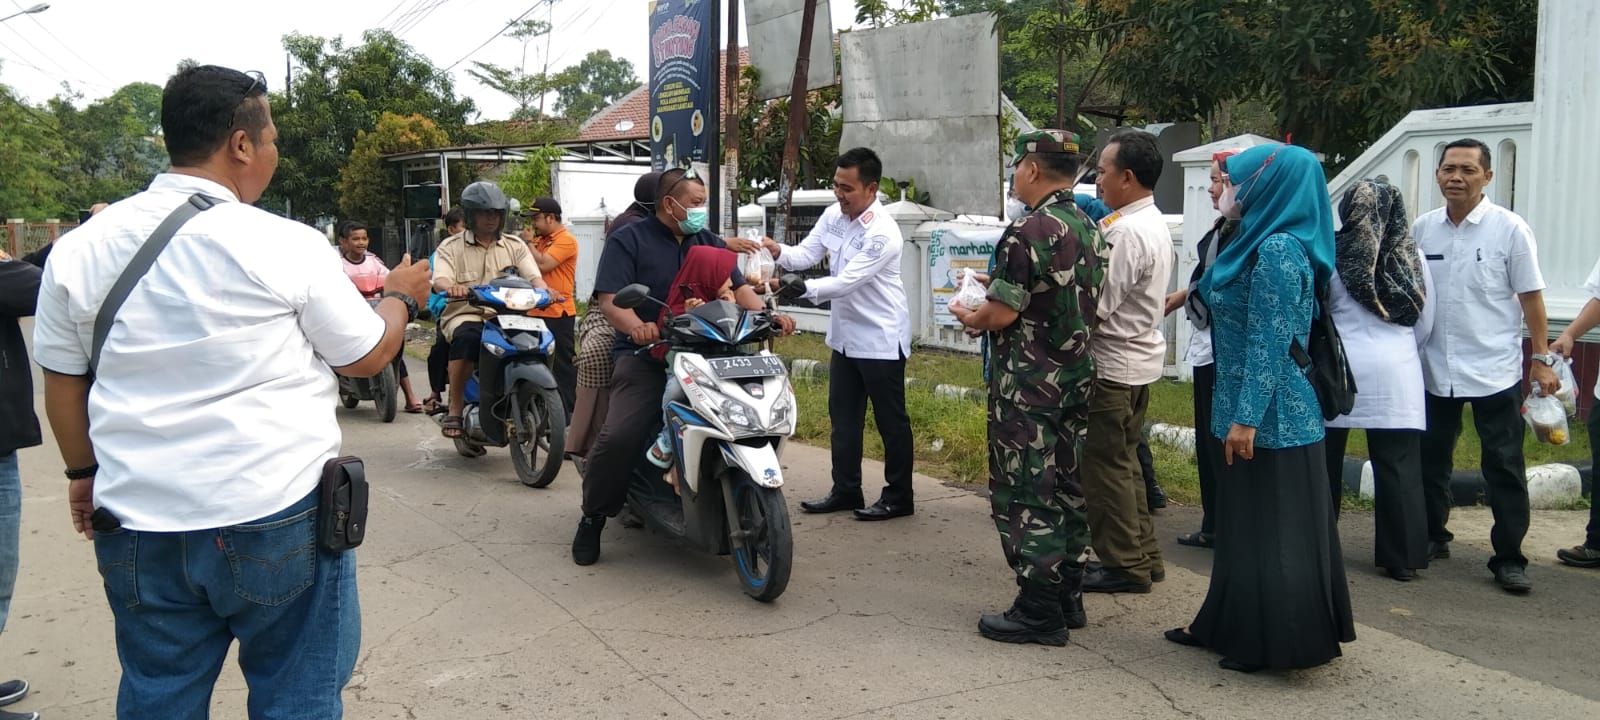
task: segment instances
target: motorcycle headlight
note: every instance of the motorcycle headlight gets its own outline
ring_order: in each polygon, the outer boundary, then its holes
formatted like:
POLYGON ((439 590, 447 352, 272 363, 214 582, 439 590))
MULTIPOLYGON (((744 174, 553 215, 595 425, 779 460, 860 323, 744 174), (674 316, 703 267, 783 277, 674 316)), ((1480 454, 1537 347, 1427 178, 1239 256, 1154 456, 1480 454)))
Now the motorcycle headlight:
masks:
POLYGON ((493 293, 510 310, 523 312, 538 308, 548 294, 539 289, 519 288, 500 288, 493 293))
POLYGON ((734 429, 747 432, 758 433, 764 431, 757 419, 755 411, 749 405, 724 395, 721 404, 723 419, 734 429))
POLYGON ((785 392, 772 408, 768 429, 774 433, 787 434, 792 432, 792 425, 791 416, 793 412, 793 394, 785 392))

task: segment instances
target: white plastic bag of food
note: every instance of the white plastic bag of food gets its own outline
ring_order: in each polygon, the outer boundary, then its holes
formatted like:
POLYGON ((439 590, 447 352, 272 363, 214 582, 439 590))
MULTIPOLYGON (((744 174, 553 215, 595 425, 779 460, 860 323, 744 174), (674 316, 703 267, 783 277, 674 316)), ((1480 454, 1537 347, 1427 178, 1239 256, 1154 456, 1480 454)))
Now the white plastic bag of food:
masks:
POLYGON ((976 278, 976 273, 969 268, 960 270, 960 278, 956 290, 947 304, 948 307, 958 307, 975 310, 984 304, 987 300, 987 290, 976 278))
POLYGON ((1525 421, 1539 442, 1558 446, 1567 444, 1570 440, 1567 412, 1561 401, 1553 396, 1544 394, 1542 388, 1538 383, 1533 383, 1533 391, 1523 404, 1521 412, 1525 421))
MULTIPOLYGON (((738 260, 738 268, 744 275, 747 283, 753 286, 759 286, 764 285, 775 276, 777 266, 774 256, 764 247, 753 252, 740 254, 738 260)), ((757 242, 762 240, 760 230, 752 229, 746 232, 748 238, 757 242)))
POLYGON ((1577 413, 1578 384, 1572 369, 1572 359, 1564 357, 1559 354, 1554 354, 1555 362, 1553 369, 1561 386, 1554 396, 1561 401, 1569 417, 1575 417, 1577 413))

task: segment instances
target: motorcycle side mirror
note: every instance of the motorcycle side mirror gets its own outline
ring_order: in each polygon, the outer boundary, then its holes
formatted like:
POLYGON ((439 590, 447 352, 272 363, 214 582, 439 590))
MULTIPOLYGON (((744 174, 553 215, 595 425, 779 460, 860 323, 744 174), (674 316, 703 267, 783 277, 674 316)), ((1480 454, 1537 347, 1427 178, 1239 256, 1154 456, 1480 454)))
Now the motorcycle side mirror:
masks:
POLYGON ((613 297, 612 302, 616 307, 627 309, 637 308, 648 300, 654 300, 650 296, 648 287, 644 284, 636 283, 625 287, 613 297))

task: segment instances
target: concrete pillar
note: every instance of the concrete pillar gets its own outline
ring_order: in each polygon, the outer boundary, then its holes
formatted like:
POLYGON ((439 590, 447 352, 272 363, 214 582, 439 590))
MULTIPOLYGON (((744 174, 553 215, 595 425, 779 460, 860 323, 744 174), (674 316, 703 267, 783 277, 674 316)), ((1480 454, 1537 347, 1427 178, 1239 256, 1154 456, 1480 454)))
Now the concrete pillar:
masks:
MULTIPOLYGON (((1600 4, 1585 0, 1540 0, 1535 74, 1534 123, 1531 146, 1523 150, 1529 157, 1525 214, 1538 241, 1539 259, 1547 284, 1546 303, 1552 319, 1572 319, 1587 299, 1581 288, 1600 251, 1600 242, 1592 222, 1593 191, 1600 186, 1600 169, 1589 150, 1600 135, 1600 70, 1600 44, 1593 41, 1600 32, 1600 4)), ((1497 176, 1496 183, 1507 180, 1497 176)))

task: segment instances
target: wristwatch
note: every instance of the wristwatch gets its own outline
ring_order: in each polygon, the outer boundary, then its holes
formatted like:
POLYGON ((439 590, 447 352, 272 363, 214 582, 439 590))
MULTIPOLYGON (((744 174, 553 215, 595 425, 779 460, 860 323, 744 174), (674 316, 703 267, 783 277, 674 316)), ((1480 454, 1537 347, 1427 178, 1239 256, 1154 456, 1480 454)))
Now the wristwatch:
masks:
POLYGON ((1550 367, 1554 367, 1558 361, 1553 354, 1532 354, 1532 360, 1542 363, 1550 367))
POLYGON ((389 292, 384 295, 385 298, 393 298, 402 301, 406 306, 408 313, 408 322, 416 321, 419 314, 419 308, 415 300, 411 297, 403 293, 393 292, 389 292))

